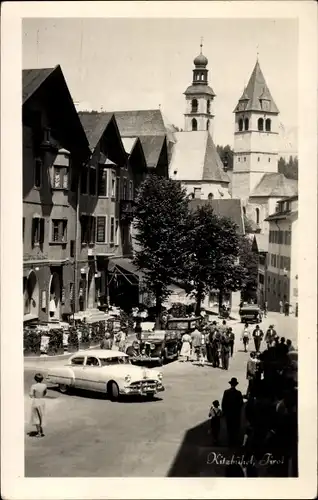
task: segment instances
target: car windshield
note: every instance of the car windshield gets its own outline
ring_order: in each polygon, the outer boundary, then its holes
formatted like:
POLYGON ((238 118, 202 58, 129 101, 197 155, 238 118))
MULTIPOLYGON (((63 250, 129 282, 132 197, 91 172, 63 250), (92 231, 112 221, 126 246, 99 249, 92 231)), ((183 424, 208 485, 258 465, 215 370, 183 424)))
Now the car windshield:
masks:
POLYGON ((117 356, 119 357, 101 358, 100 357, 100 361, 102 365, 103 366, 113 365, 124 364, 129 364, 130 362, 128 357, 122 356, 117 356))

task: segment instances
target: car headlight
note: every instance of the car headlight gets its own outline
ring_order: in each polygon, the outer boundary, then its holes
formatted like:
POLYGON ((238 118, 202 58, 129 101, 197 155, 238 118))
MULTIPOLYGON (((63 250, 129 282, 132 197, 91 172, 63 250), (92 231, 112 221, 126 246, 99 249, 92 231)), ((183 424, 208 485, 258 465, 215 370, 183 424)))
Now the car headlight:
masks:
POLYGON ((131 376, 130 375, 126 375, 124 381, 125 379, 125 382, 129 383, 131 380, 131 376))
POLYGON ((161 381, 163 377, 163 374, 160 372, 158 375, 158 379, 161 381))
POLYGON ((150 347, 152 350, 155 349, 156 345, 155 347, 155 344, 151 344, 150 347))

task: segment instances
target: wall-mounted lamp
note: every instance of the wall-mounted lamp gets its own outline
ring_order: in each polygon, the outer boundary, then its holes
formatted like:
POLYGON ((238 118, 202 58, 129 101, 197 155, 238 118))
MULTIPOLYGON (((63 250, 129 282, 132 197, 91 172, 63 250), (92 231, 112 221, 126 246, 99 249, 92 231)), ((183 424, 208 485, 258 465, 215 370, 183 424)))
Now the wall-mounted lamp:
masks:
POLYGON ((35 271, 39 271, 39 267, 35 267, 35 271))

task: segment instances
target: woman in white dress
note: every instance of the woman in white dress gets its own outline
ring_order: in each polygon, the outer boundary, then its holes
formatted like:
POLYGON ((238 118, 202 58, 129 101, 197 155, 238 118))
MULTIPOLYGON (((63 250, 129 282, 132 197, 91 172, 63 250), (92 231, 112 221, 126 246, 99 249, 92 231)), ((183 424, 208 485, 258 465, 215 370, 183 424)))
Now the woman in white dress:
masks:
POLYGON ((182 346, 180 354, 181 360, 182 361, 188 361, 190 360, 191 352, 191 336, 188 334, 184 334, 182 338, 182 346))

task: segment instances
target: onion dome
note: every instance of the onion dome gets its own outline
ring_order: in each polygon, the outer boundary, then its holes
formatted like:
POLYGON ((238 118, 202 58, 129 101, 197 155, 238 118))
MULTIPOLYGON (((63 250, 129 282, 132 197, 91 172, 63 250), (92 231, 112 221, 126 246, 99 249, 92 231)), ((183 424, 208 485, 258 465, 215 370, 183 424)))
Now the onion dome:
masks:
POLYGON ((207 66, 208 62, 208 60, 201 52, 194 60, 193 62, 195 66, 207 66))

